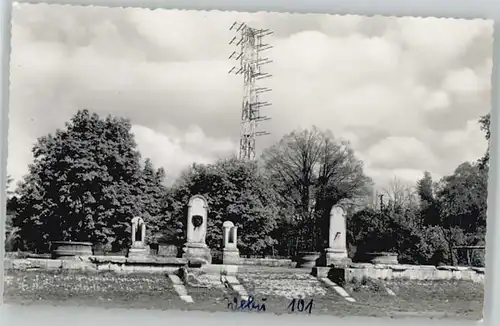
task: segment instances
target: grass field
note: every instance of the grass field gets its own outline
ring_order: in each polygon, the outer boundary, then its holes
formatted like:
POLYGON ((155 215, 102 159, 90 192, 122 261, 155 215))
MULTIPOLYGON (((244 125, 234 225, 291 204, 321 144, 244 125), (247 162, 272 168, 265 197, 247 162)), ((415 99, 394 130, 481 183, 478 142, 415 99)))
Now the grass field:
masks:
MULTIPOLYGON (((366 316, 395 317, 418 316, 430 318, 461 318, 477 320, 482 318, 483 296, 483 285, 466 281, 386 281, 350 283, 343 286, 357 302, 348 302, 333 290, 323 285, 320 281, 308 274, 283 273, 261 274, 242 273, 237 276, 240 282, 256 301, 261 303, 265 300, 266 312, 277 313, 292 313, 288 307, 292 299, 302 297, 306 304, 313 300, 312 314, 326 314, 340 316, 366 316), (396 295, 390 296, 385 288, 391 289, 396 295)), ((234 294, 222 285, 215 276, 207 277, 196 286, 185 286, 194 303, 188 303, 181 300, 168 277, 164 275, 123 275, 110 273, 90 274, 79 274, 67 272, 10 271, 5 274, 6 283, 4 296, 5 302, 12 304, 24 304, 84 305, 89 306, 131 308, 219 311, 231 311, 228 307, 228 300, 233 300, 234 294)), ((295 314, 308 314, 294 310, 295 314)))

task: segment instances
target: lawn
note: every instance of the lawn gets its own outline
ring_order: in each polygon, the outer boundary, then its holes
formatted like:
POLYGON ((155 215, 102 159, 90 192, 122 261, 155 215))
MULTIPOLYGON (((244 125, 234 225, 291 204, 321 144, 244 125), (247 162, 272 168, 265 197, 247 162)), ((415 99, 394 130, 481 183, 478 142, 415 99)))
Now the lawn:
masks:
POLYGON ((381 315, 396 316, 415 316, 445 318, 462 318, 476 320, 482 319, 484 288, 483 284, 470 281, 451 280, 429 281, 401 280, 379 281, 371 281, 366 280, 362 282, 345 284, 344 288, 360 303, 369 303, 371 315, 376 316, 381 315), (387 288, 393 291, 397 296, 392 296, 387 293, 387 288))
MULTIPOLYGON (((356 299, 355 303, 347 302, 333 290, 323 285, 320 281, 309 275, 302 273, 279 272, 281 273, 240 273, 238 278, 250 295, 254 296, 256 304, 265 304, 266 312, 279 313, 309 314, 305 309, 301 312, 298 306, 291 312, 290 305, 293 298, 304 300, 304 306, 313 300, 311 313, 341 316, 364 316, 395 317, 418 316, 432 318, 455 318, 478 319, 482 318, 483 294, 483 285, 466 281, 386 281, 350 283, 344 286, 351 296, 356 299), (390 296, 384 287, 392 290, 397 296, 390 296)), ((170 280, 165 275, 139 274, 91 273, 85 274, 68 272, 10 271, 5 274, 6 283, 4 296, 5 302, 13 304, 29 304, 82 305, 106 307, 159 309, 192 309, 208 311, 231 311, 228 307, 228 300, 233 300, 235 295, 221 284, 218 277, 211 275, 199 275, 197 284, 187 285, 187 291, 195 303, 187 303, 181 300, 175 291, 170 280)))
POLYGON ((178 309, 185 309, 185 304, 175 292, 171 283, 165 275, 122 275, 111 273, 88 273, 25 271, 19 271, 13 272, 9 271, 5 276, 5 283, 4 299, 6 303, 27 304, 41 303, 66 304, 72 304, 108 307, 141 308, 178 309))

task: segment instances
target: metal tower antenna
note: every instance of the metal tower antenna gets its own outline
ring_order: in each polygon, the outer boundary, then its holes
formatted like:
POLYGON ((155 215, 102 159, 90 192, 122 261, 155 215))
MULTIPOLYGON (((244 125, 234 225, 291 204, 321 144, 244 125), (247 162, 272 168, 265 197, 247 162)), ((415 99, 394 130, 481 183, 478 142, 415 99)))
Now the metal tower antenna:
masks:
POLYGON ((255 145, 257 136, 270 134, 265 131, 257 131, 258 122, 265 120, 271 119, 260 115, 260 108, 270 106, 271 103, 259 100, 260 94, 271 91, 270 88, 256 86, 256 82, 262 79, 271 77, 271 75, 262 71, 260 66, 273 62, 267 58, 261 56, 261 52, 272 48, 271 45, 263 43, 263 38, 274 33, 267 29, 257 29, 250 27, 244 23, 234 22, 229 29, 237 33, 228 44, 235 45, 240 49, 232 52, 228 59, 239 60, 239 67, 233 66, 229 72, 229 74, 243 75, 244 82, 241 115, 240 143, 239 158, 243 160, 254 160, 256 152, 255 145))

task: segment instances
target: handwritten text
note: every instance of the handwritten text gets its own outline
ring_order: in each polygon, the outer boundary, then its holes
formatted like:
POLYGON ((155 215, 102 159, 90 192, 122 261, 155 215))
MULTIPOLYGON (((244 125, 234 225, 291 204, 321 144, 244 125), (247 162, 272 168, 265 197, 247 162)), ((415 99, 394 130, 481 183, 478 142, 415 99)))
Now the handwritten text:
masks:
POLYGON ((304 299, 294 299, 296 298, 292 299, 287 308, 290 312, 296 312, 294 311, 309 313, 307 314, 311 314, 313 305, 313 299, 306 303, 304 299))
POLYGON ((242 311, 256 311, 260 312, 262 311, 266 311, 266 307, 264 302, 268 299, 264 298, 261 299, 262 303, 258 303, 253 296, 249 296, 246 300, 243 299, 239 300, 239 299, 235 297, 232 301, 229 301, 227 306, 229 310, 242 311))

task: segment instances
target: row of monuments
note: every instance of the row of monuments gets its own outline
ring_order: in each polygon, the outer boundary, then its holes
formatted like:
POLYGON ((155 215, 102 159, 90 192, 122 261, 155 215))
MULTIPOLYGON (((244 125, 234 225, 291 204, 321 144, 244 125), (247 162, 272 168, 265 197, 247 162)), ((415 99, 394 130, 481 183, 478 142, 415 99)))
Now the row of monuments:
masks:
MULTIPOLYGON (((191 197, 188 204, 187 221, 187 234, 186 241, 183 247, 183 252, 182 257, 187 259, 190 263, 196 265, 211 264, 212 258, 210 249, 206 243, 208 208, 207 200, 202 195, 196 195, 191 197)), ((345 218, 346 214, 345 210, 339 206, 333 206, 330 212, 329 235, 329 242, 324 254, 324 262, 327 266, 340 264, 344 264, 350 262, 347 254, 346 243, 346 222, 345 218)), ((237 227, 230 221, 225 221, 222 226, 223 230, 223 264, 238 264, 240 260, 239 251, 237 247, 237 227)), ((128 257, 144 257, 149 255, 149 249, 146 245, 145 241, 146 235, 146 225, 144 221, 141 217, 134 217, 132 220, 132 229, 131 236, 132 243, 128 253, 128 257)))

